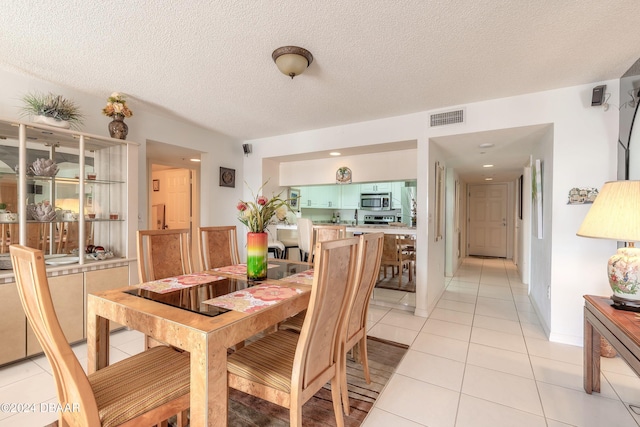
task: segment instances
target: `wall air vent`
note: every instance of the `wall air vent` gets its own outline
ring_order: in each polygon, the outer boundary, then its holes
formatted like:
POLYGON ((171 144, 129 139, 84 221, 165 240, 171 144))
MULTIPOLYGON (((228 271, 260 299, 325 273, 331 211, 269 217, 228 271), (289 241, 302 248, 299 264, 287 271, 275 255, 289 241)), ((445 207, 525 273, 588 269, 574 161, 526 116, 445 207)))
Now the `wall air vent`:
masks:
POLYGON ((430 114, 430 127, 442 126, 447 125, 459 123, 464 123, 465 119, 465 109, 459 109, 445 112, 430 114))

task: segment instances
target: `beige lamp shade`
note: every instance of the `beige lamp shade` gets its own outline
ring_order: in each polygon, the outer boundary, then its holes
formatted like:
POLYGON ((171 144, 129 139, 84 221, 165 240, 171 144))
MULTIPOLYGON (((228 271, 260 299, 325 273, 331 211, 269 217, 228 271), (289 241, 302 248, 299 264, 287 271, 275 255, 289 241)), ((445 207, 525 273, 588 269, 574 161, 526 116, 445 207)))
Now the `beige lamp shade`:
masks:
POLYGON ((577 233, 578 236, 608 239, 627 242, 640 242, 640 181, 614 181, 605 183, 595 200, 577 233))
POLYGON ((272 54, 272 58, 280 71, 284 74, 289 76, 293 79, 297 75, 303 73, 313 60, 312 54, 307 50, 303 48, 295 46, 285 46, 275 50, 272 54))
POLYGON ((628 247, 619 248, 615 254, 609 258, 607 265, 607 276, 612 292, 613 307, 626 310, 640 311, 640 248, 635 248, 633 242, 640 241, 640 181, 616 181, 606 183, 595 200, 577 233, 578 236, 600 238, 620 241, 631 242, 628 247))

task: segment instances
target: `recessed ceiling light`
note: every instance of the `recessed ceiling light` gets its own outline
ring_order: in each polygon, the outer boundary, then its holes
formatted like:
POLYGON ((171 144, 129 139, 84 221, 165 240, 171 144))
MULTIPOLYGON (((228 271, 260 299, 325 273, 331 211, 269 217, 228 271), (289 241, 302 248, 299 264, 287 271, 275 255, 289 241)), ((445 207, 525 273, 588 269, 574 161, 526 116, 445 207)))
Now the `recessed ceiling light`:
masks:
POLYGON ((330 152, 329 154, 332 156, 339 156, 342 154, 339 152, 330 152))
POLYGON ((490 177, 489 177, 484 179, 487 181, 491 181, 494 179, 490 177))
POLYGON ((202 160, 198 158, 191 158, 190 161, 195 162, 199 162, 202 160))
POLYGON ((486 164, 482 166, 484 167, 482 168, 490 168, 495 166, 492 164, 486 164))
POLYGON ((483 143, 479 144, 479 147, 482 148, 489 148, 494 146, 494 144, 492 143, 483 143))

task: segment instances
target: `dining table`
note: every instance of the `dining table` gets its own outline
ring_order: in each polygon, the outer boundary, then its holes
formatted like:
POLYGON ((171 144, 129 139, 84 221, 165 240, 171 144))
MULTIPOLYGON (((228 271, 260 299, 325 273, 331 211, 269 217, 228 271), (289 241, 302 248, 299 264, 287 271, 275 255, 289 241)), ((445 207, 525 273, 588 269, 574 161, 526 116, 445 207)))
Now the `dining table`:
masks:
POLYGON ((140 331, 148 337, 190 353, 190 426, 226 426, 228 417, 227 356, 229 349, 307 308, 313 281, 313 265, 309 263, 269 258, 266 280, 251 282, 246 279, 246 264, 240 264, 133 285, 122 288, 88 294, 87 303, 88 372, 93 373, 109 364, 109 322, 116 322, 130 329, 140 331))

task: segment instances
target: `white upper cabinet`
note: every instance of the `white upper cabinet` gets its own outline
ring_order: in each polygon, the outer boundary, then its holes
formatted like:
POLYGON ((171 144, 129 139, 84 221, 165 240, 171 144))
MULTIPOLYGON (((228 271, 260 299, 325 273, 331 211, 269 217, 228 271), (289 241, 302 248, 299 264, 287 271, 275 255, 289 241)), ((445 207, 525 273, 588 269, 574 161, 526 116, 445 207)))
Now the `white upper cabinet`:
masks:
POLYGON ((360 184, 346 184, 340 185, 341 195, 341 204, 340 208, 345 209, 357 209, 359 208, 361 188, 360 189, 360 184))
POLYGON ((360 184, 360 189, 362 193, 369 193, 388 192, 392 190, 392 182, 381 182, 379 183, 368 183, 360 184))

